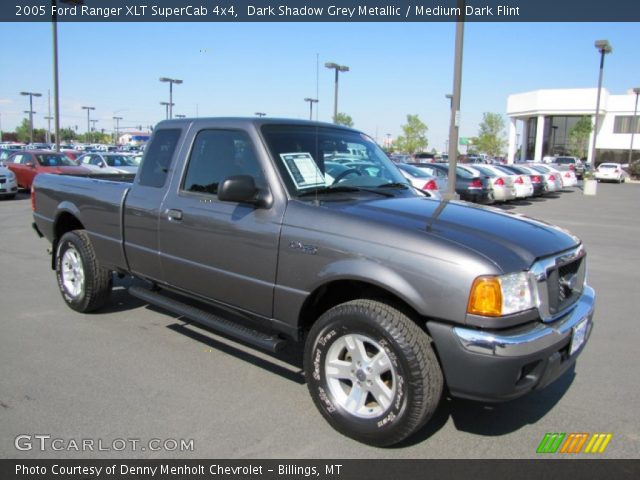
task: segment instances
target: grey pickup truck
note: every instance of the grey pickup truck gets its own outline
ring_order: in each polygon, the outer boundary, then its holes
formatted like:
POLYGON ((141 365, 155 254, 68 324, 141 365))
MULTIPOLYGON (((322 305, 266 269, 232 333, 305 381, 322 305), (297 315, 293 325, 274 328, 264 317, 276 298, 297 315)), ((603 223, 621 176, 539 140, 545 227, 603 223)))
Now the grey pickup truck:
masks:
POLYGON ((128 182, 44 174, 37 176, 32 191, 34 228, 52 244, 52 264, 64 302, 78 312, 92 312, 108 302, 113 275, 136 277, 129 293, 147 302, 234 339, 275 352, 289 342, 304 342, 304 369, 309 392, 319 411, 337 431, 370 445, 387 446, 401 441, 423 426, 434 413, 446 389, 448 395, 486 401, 507 401, 548 385, 572 366, 591 334, 595 295, 586 282, 586 251, 579 240, 562 229, 518 215, 456 201, 436 201, 413 189, 372 139, 359 131, 326 123, 258 118, 200 118, 163 121, 157 125, 135 178, 128 182))

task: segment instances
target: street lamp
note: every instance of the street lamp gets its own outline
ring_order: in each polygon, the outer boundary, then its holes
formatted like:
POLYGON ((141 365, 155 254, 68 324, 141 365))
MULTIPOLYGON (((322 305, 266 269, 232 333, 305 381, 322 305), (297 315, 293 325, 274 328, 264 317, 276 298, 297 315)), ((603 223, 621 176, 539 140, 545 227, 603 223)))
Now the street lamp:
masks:
POLYGON ((450 116, 449 133, 448 156, 449 156, 448 181, 447 192, 442 196, 446 200, 454 200, 459 198, 455 190, 456 177, 457 171, 457 157, 459 136, 461 85, 464 34, 465 14, 466 9, 465 0, 458 0, 457 4, 459 14, 456 20, 455 51, 454 54, 454 69, 452 93, 447 95, 450 100, 450 116))
POLYGON ((184 82, 183 81, 179 79, 175 79, 164 77, 162 77, 158 80, 161 82, 169 83, 170 87, 170 95, 168 109, 168 116, 167 118, 171 119, 172 117, 172 109, 173 103, 172 96, 173 84, 181 84, 184 82))
POLYGON ((317 103, 318 101, 318 99, 310 98, 308 97, 304 99, 305 102, 309 102, 310 111, 310 115, 309 119, 312 120, 313 118, 313 112, 312 114, 313 108, 313 103, 317 103))
POLYGON ((89 106, 83 106, 80 108, 87 110, 87 141, 89 140, 90 132, 90 112, 91 110, 95 110, 95 107, 89 106))
POLYGON ((631 123, 632 128, 631 133, 632 133, 631 137, 631 141, 628 158, 628 168, 631 169, 633 145, 635 133, 638 128, 637 114, 638 102, 638 98, 640 94, 640 87, 635 87, 637 88, 632 89, 636 96, 635 103, 633 119, 631 123))
POLYGON ((114 144, 118 145, 119 139, 119 121, 123 119, 123 118, 124 117, 114 116, 112 117, 115 122, 115 135, 114 144))
POLYGON ((182 114, 176 114, 175 117, 178 118, 186 118, 186 115, 182 114))
POLYGON ((166 119, 169 119, 170 111, 170 107, 174 106, 173 105, 172 103, 168 102, 160 102, 161 105, 165 106, 166 114, 166 119))
POLYGON ((33 97, 41 97, 42 95, 41 93, 29 92, 19 92, 23 96, 29 96, 29 117, 30 139, 30 143, 33 143, 33 114, 36 112, 33 112, 33 97))
POLYGON ((255 115, 261 118, 262 117, 266 116, 266 113, 264 112, 255 112, 255 115))
POLYGON ((600 61, 599 76, 596 107, 595 116, 595 120, 593 140, 591 152, 591 164, 595 165, 596 147, 596 141, 599 125, 599 111, 601 92, 603 75, 604 61, 605 55, 612 52, 612 48, 608 41, 609 40, 599 40, 594 43, 596 49, 599 51, 601 56, 600 61))
POLYGON ((334 111, 333 122, 337 124, 338 106, 338 80, 339 72, 349 72, 349 66, 340 65, 332 62, 328 62, 324 64, 326 68, 335 70, 335 84, 334 107, 334 111))

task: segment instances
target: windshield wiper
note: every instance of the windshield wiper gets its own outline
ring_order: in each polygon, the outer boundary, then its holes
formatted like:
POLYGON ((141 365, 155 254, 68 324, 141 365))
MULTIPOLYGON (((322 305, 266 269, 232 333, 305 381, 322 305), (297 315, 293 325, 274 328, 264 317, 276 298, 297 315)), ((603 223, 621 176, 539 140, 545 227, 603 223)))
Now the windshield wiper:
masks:
POLYGON ((386 197, 394 197, 394 195, 388 192, 385 192, 374 189, 348 185, 327 186, 314 188, 306 191, 299 194, 298 197, 308 196, 312 195, 330 193, 336 193, 363 192, 372 193, 386 197))
POLYGON ((393 182, 391 183, 387 183, 376 186, 376 188, 396 188, 407 189, 410 187, 407 184, 398 182, 393 182))

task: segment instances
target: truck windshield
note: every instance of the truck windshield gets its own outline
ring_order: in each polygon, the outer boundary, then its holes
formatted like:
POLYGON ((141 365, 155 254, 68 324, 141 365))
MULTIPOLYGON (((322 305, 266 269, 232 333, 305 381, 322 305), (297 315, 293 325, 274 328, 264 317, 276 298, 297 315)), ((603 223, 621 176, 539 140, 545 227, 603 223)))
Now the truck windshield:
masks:
POLYGON ((291 195, 296 196, 304 196, 311 192, 326 193, 353 191, 367 192, 379 188, 397 188, 405 194, 414 194, 408 186, 408 182, 391 161, 369 136, 355 131, 327 126, 301 125, 264 125, 262 131, 270 151, 291 195), (342 188, 324 188, 338 185, 342 188))

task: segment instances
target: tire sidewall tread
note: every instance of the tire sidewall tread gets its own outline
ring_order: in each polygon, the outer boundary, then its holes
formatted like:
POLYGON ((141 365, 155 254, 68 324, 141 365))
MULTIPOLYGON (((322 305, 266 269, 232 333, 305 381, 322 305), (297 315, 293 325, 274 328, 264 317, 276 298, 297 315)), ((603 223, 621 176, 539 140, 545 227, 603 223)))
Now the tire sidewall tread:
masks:
POLYGON ((436 410, 443 390, 443 377, 428 334, 402 312, 391 306, 376 300, 360 299, 338 305, 326 311, 310 329, 305 348, 305 370, 308 388, 316 406, 328 422, 339 432, 364 443, 376 446, 388 446, 402 441, 426 423, 436 410), (367 419, 358 418, 348 413, 333 400, 323 375, 326 355, 333 342, 344 335, 361 333, 373 339, 384 349, 395 368, 397 377, 396 394, 391 406, 378 417, 367 419))
POLYGON ((66 304, 75 311, 86 313, 94 311, 102 307, 108 301, 112 285, 112 276, 110 271, 101 266, 97 258, 89 236, 86 230, 74 230, 64 234, 58 243, 55 266, 56 266, 56 277, 59 289, 66 304), (78 253, 83 266, 85 283, 82 296, 75 298, 68 293, 62 281, 62 259, 66 251, 73 247, 78 253))

